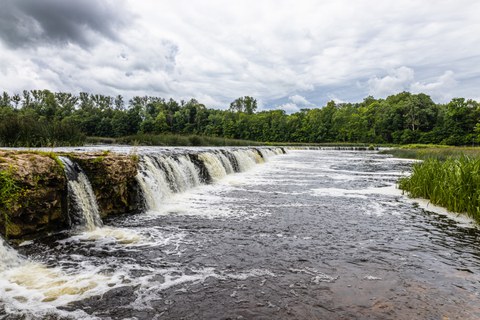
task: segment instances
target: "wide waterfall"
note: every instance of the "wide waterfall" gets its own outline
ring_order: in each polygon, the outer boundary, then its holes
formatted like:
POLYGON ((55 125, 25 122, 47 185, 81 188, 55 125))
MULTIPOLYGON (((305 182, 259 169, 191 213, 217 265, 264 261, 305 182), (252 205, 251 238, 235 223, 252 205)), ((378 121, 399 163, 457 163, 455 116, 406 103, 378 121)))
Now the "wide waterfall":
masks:
POLYGON ((271 156, 284 153, 283 149, 277 148, 239 149, 233 150, 224 149, 218 150, 207 150, 185 155, 171 154, 145 154, 141 156, 139 172, 137 176, 137 180, 141 188, 145 200, 145 204, 148 210, 155 210, 160 208, 164 200, 175 193, 183 192, 204 183, 208 183, 217 181, 229 174, 246 171, 258 163, 262 163, 271 156))
POLYGON ((103 226, 95 196, 92 188, 87 176, 78 164, 65 157, 59 157, 64 165, 65 171, 68 181, 68 190, 69 198, 71 202, 69 206, 69 214, 72 224, 89 231, 94 230, 95 228, 103 226))

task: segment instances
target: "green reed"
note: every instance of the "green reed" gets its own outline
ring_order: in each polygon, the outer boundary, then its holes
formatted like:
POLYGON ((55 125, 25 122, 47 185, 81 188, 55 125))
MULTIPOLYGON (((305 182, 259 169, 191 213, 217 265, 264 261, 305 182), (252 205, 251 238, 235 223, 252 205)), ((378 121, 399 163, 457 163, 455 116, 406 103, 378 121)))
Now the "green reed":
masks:
POLYGON ((416 144, 414 145, 407 145, 401 146, 391 149, 382 150, 380 153, 385 154, 390 154, 398 158, 422 159, 435 158, 441 160, 445 160, 451 157, 460 157, 464 155, 475 157, 480 157, 480 147, 459 147, 440 145, 424 145, 416 144))
POLYGON ((443 161, 436 158, 429 158, 422 162, 414 164, 411 175, 400 179, 399 183, 399 187, 412 197, 429 199, 431 203, 447 208, 450 212, 465 213, 480 223, 480 158, 467 156, 464 155, 459 157, 451 157, 443 161))
POLYGON ((261 145, 265 143, 255 141, 241 140, 207 136, 195 135, 162 134, 161 135, 143 134, 136 134, 136 135, 119 138, 114 142, 118 143, 136 145, 159 146, 244 146, 261 145))

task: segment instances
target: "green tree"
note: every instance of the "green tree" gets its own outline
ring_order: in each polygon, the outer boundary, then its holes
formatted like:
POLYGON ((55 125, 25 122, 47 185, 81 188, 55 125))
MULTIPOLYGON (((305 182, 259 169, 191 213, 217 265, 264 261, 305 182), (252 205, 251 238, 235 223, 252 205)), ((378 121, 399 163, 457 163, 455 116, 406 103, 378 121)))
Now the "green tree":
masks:
POLYGON ((244 96, 236 99, 230 104, 230 108, 229 110, 233 112, 244 112, 248 114, 251 114, 255 112, 257 108, 257 100, 252 97, 248 96, 244 96))

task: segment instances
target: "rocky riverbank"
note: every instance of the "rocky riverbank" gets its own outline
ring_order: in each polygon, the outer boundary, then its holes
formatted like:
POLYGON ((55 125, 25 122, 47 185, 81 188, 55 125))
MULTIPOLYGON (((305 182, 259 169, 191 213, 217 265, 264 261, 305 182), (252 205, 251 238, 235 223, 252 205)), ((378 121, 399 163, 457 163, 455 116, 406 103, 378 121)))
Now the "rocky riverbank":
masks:
POLYGON ((3 237, 11 239, 26 239, 69 228, 67 185, 63 165, 58 156, 67 156, 80 165, 87 174, 93 186, 102 217, 138 211, 141 207, 139 199, 138 187, 135 180, 138 160, 136 156, 132 155, 109 153, 65 153, 18 151, 0 151, 0 232, 3 237))

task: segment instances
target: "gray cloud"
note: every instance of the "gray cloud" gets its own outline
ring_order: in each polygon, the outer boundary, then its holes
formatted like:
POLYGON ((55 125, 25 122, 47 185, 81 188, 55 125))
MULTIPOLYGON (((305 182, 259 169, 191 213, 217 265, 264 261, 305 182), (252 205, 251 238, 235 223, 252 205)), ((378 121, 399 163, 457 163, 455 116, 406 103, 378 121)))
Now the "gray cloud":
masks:
POLYGON ((459 0, 455 2, 428 0, 423 1, 335 0, 231 0, 177 1, 159 0, 2 0, 0 11, 0 87, 10 92, 20 92, 25 89, 45 89, 74 92, 85 91, 130 97, 134 95, 155 95, 180 99, 196 98, 210 107, 226 108, 236 98, 246 95, 255 96, 262 110, 282 106, 291 112, 299 108, 324 105, 328 100, 356 102, 371 94, 378 98, 404 90, 423 91, 440 103, 456 96, 478 99, 480 82, 480 38, 475 35, 480 28, 480 2, 473 0, 459 0))
POLYGON ((0 39, 10 47, 15 48, 27 47, 31 46, 76 44, 84 48, 91 47, 97 40, 97 36, 105 37, 112 40, 118 40, 118 30, 125 26, 133 17, 126 9, 123 1, 108 1, 86 0, 71 1, 57 0, 4 0, 0 14, 0 39))

